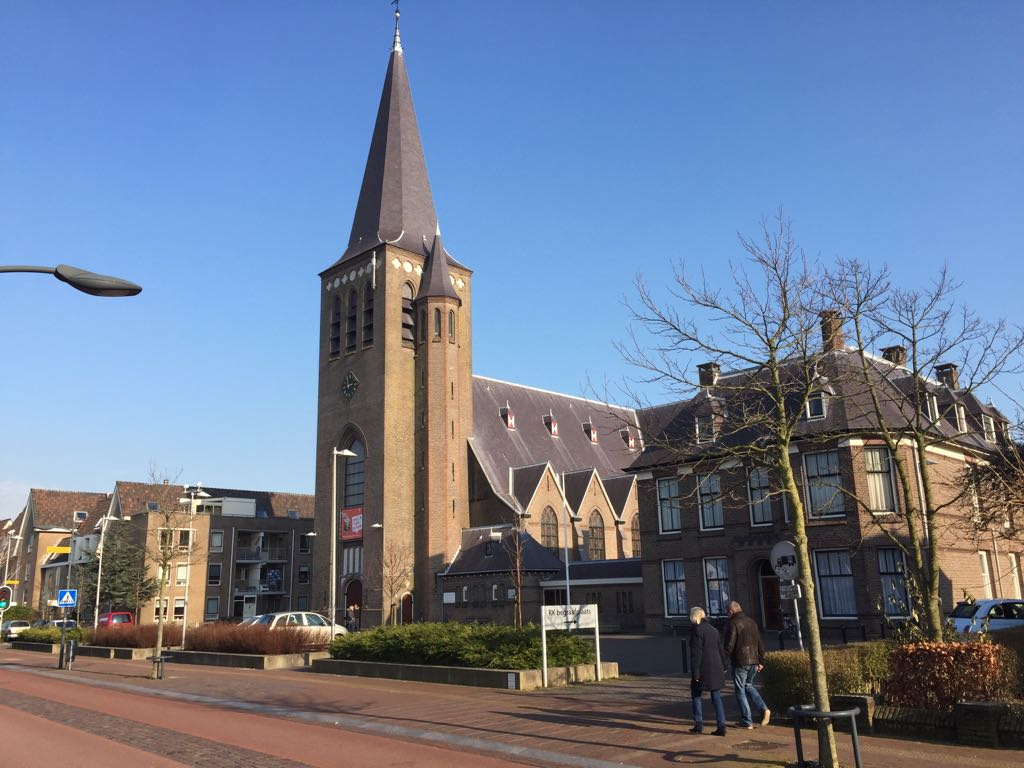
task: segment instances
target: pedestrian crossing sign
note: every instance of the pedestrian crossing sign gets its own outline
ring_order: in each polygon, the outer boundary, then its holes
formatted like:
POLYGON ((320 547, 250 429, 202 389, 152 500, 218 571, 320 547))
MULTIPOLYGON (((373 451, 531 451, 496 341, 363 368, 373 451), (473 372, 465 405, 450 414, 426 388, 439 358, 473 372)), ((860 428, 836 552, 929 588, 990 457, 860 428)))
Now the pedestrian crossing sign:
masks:
POLYGON ((64 589, 58 591, 57 607, 62 608, 74 608, 77 604, 77 589, 64 589))

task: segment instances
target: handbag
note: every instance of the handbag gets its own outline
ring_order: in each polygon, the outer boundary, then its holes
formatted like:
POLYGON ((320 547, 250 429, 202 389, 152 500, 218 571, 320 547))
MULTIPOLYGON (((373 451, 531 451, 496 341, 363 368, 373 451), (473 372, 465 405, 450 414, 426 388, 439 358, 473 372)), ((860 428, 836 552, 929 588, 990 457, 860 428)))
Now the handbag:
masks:
POLYGON ((702 684, 699 679, 692 679, 690 684, 691 692, 691 698, 697 699, 701 697, 703 692, 702 684))

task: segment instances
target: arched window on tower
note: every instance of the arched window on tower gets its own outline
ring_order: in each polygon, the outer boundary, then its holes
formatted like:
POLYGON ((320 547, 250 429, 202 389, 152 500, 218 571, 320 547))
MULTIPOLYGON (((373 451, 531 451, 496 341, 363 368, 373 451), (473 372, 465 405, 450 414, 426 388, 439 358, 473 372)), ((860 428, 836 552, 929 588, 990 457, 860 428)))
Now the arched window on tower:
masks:
POLYGON ((604 525, 601 513, 595 509, 590 513, 587 535, 586 549, 590 560, 601 560, 605 559, 604 525))
POLYGON ((441 335, 441 312, 439 308, 435 308, 433 316, 433 334, 435 339, 440 339, 441 335))
POLYGON ((541 517, 541 543, 543 547, 547 548, 554 554, 558 555, 558 521, 555 511, 549 506, 543 510, 541 517))
POLYGON ((341 300, 340 296, 335 296, 332 305, 330 325, 330 355, 338 355, 341 350, 341 321, 342 313, 341 300))
POLYGON ((454 310, 449 310, 448 317, 448 338, 449 342, 455 342, 455 315, 454 310))
POLYGON ((402 342, 411 345, 415 343, 415 311, 413 307, 413 289, 410 283, 404 283, 402 287, 401 296, 402 320, 402 342))
POLYGON ((346 322, 346 351, 349 352, 355 351, 357 334, 356 330, 358 310, 358 294, 354 289, 349 293, 348 302, 348 308, 346 322))
POLYGON ((641 556, 640 523, 638 513, 632 516, 630 523, 631 549, 631 556, 636 558, 641 556))
POLYGON ((374 291, 372 283, 368 282, 364 288, 362 340, 363 346, 366 347, 373 345, 374 331, 374 291))
POLYGON ((363 443, 356 437, 345 447, 356 455, 352 457, 345 457, 344 462, 342 490, 343 506, 348 507, 363 505, 364 494, 365 449, 363 443))

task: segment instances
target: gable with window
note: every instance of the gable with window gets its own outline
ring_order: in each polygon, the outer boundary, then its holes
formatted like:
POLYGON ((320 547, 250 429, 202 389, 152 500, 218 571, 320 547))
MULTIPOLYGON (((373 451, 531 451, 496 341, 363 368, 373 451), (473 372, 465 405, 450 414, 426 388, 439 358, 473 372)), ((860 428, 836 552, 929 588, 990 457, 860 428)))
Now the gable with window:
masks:
POLYGON ((679 479, 677 477, 658 479, 659 531, 664 533, 681 531, 681 510, 682 504, 679 479))
POLYGON ((543 511, 541 515, 541 542, 542 546, 557 554, 558 546, 558 523, 556 514, 552 508, 548 505, 543 511))
POLYGON ((845 514, 845 507, 842 484, 839 467, 839 456, 837 450, 804 454, 804 468, 806 480, 810 516, 815 517, 837 516, 845 514))
POLYGON ((605 559, 605 529, 602 514, 596 509, 591 512, 588 523, 588 529, 586 533, 585 547, 590 560, 601 560, 605 559))

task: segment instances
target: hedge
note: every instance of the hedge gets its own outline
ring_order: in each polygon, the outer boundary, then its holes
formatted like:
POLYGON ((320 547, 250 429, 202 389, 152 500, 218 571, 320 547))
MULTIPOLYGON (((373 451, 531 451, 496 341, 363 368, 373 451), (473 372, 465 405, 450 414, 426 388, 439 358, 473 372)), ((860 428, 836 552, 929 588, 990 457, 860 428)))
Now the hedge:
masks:
MULTIPOLYGON (((536 669, 541 667, 541 633, 538 627, 529 625, 521 629, 494 624, 424 623, 377 627, 372 630, 349 634, 335 639, 329 647, 332 658, 339 659, 444 666, 473 667, 499 669, 536 669)), ((562 666, 595 662, 594 646, 584 639, 565 632, 547 632, 549 666, 562 666)))
POLYGON ((996 643, 981 642, 939 643, 923 642, 894 648, 890 656, 890 676, 887 686, 887 703, 904 706, 951 711, 958 701, 992 701, 1006 698, 1019 684, 1016 673, 1017 666, 1015 654, 1007 647, 996 643))
MULTIPOLYGON (((888 674, 888 655, 892 646, 884 640, 840 646, 825 646, 823 653, 830 694, 873 693, 880 691, 888 674)), ((789 706, 812 703, 814 699, 810 676, 808 656, 806 652, 791 650, 767 653, 762 677, 764 698, 771 708, 784 712, 789 706)))

